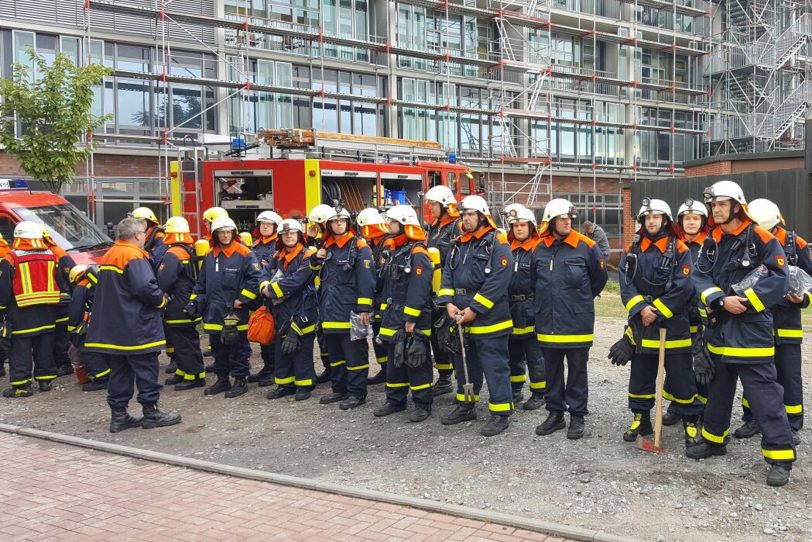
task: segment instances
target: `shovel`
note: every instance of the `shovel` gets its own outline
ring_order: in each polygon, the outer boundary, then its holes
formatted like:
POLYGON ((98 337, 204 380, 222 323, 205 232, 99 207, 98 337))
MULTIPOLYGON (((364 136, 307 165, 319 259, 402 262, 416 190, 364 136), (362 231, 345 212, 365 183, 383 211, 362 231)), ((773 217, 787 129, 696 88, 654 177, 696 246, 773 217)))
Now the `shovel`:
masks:
POLYGON ((653 444, 647 439, 641 435, 637 436, 636 444, 639 449, 644 451, 658 453, 664 453, 667 451, 660 446, 661 439, 663 412, 662 404, 663 400, 664 365, 665 359, 666 329, 663 325, 659 330, 659 346, 658 367, 656 381, 655 404, 654 442, 653 444))
POLYGON ((475 404, 474 386, 469 380, 468 368, 467 367, 466 356, 464 343, 463 328, 462 324, 457 324, 460 343, 461 358, 464 378, 463 391, 464 402, 468 403, 475 404))

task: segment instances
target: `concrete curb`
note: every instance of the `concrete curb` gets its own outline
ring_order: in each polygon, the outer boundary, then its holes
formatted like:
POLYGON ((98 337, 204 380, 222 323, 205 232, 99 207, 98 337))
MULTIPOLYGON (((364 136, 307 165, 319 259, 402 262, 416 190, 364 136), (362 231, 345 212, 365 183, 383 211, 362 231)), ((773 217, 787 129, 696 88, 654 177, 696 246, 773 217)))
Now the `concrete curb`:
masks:
POLYGON ((362 499, 376 501, 512 527, 575 540, 601 542, 635 542, 636 539, 613 535, 605 532, 575 527, 509 514, 411 497, 303 478, 227 465, 110 443, 0 423, 0 432, 35 438, 143 460, 193 469, 218 474, 266 482, 303 489, 319 491, 362 499))

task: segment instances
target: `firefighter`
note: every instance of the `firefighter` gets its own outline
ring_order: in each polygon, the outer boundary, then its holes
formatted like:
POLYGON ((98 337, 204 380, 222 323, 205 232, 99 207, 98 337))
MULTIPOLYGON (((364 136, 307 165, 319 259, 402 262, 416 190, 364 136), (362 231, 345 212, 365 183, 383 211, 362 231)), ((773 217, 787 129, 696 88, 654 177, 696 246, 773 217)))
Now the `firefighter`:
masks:
POLYGON ((164 240, 167 250, 158 268, 157 276, 158 286, 170 297, 163 315, 164 321, 164 328, 168 343, 175 348, 173 359, 177 367, 175 374, 166 381, 166 385, 173 385, 176 392, 205 386, 206 374, 200 344, 200 338, 196 327, 201 320, 200 317, 193 318, 185 312, 199 273, 192 239, 188 222, 184 217, 176 216, 167 220, 164 240))
POLYGON ((54 241, 47 228, 43 226, 43 239, 46 245, 56 256, 58 261, 57 274, 59 283, 69 287, 61 292, 60 301, 56 308, 55 320, 56 326, 54 337, 54 359, 58 376, 63 376, 73 374, 73 369, 68 352, 70 342, 68 328, 69 313, 71 300, 69 275, 71 270, 76 264, 72 257, 54 241))
POLYGON ((714 371, 703 416, 702 442, 685 450, 688 457, 697 459, 726 454, 732 405, 738 378, 740 379, 754 418, 761 430, 763 456, 770 465, 766 483, 771 486, 782 486, 788 482, 795 455, 792 434, 783 400, 783 391, 777 380, 771 309, 783 299, 788 288, 786 256, 778 240, 761 227, 756 225, 748 214, 746 199, 740 187, 730 180, 716 182, 704 194, 706 204, 710 204, 712 229, 694 267, 695 288, 707 310, 709 322, 704 338, 706 351, 714 371), (767 274, 747 288, 741 288, 740 282, 763 264, 767 274))
MULTIPOLYGON (((686 446, 698 443, 698 432, 696 424, 702 405, 697 396, 695 378, 692 366, 692 345, 689 322, 690 301, 694 292, 691 277, 692 261, 688 247, 678 239, 669 204, 662 200, 645 198, 636 216, 640 228, 623 256, 618 270, 622 302, 629 314, 628 323, 622 342, 633 349, 628 391, 628 405, 633 414, 633 421, 623 435, 623 441, 635 442, 638 435, 648 436, 653 432, 650 416, 650 411, 654 404, 659 350, 659 331, 662 326, 666 329, 665 352, 665 377, 663 397, 677 404, 674 413, 682 419, 686 446)), ((625 366, 626 358, 612 362, 625 366)))
MULTIPOLYGON (((380 331, 382 314, 386 307, 382 305, 381 295, 384 281, 381 271, 385 249, 385 243, 389 237, 386 221, 379 211, 373 208, 368 208, 363 210, 357 215, 356 220, 360 233, 372 250, 372 259, 374 272, 376 279, 375 295, 373 299, 374 314, 372 323, 373 333, 377 337, 380 331)), ((386 382, 386 370, 388 358, 386 345, 373 340, 374 354, 377 362, 380 366, 380 370, 375 377, 369 378, 367 384, 374 385, 386 382)))
MULTIPOLYGON (((771 310, 773 318, 773 330, 775 346, 775 364, 778 382, 783 389, 783 402, 793 434, 793 441, 796 446, 801 443, 799 433, 803 426, 802 364, 801 345, 803 338, 803 332, 801 318, 801 309, 810 306, 810 294, 807 290, 802 296, 789 291, 771 310)), ((788 231, 784 220, 776 204, 766 199, 755 199, 748 204, 748 213, 758 224, 762 228, 769 231, 782 245, 789 265, 796 266, 808 273, 812 273, 812 261, 806 241, 793 231, 788 231)), ((747 396, 742 395, 744 425, 733 431, 736 438, 749 438, 759 433, 760 429, 753 416, 747 396)))
POLYGON ((425 244, 426 237, 414 209, 406 205, 399 205, 389 209, 386 214, 391 237, 386 241, 387 257, 382 269, 383 283, 383 294, 386 306, 383 313, 379 337, 386 343, 389 359, 386 371, 386 402, 372 413, 379 418, 405 409, 409 390, 416 408, 409 415, 410 422, 421 422, 428 418, 432 410, 433 396, 433 369, 429 354, 430 344, 432 303, 431 298, 433 266, 425 244))
POLYGON ((318 320, 318 308, 314 281, 316 276, 309 263, 316 249, 307 247, 302 223, 294 219, 286 219, 281 222, 279 239, 277 243, 276 263, 270 268, 275 271, 264 280, 260 291, 269 302, 268 310, 272 310, 278 331, 274 345, 276 362, 274 380, 278 387, 267 394, 267 399, 276 399, 293 394, 296 401, 308 400, 315 385, 315 375, 313 356, 315 333, 318 320))
POLYGON ((367 339, 351 340, 352 312, 356 317, 361 326, 369 326, 375 285, 372 263, 372 253, 365 241, 349 228, 350 214, 345 209, 335 208, 327 220, 324 240, 311 265, 320 275, 319 300, 320 325, 325 338, 331 370, 332 393, 321 398, 320 404, 328 404, 340 401, 339 408, 346 410, 360 406, 365 402, 367 393, 368 353, 367 339))
POLYGON ((127 215, 138 220, 147 233, 147 237, 144 244, 144 248, 150 255, 150 259, 153 265, 156 270, 163 257, 167 249, 164 240, 164 228, 152 210, 147 207, 139 207, 127 215))
MULTIPOLYGON (((429 205, 432 221, 427 230, 429 248, 436 248, 440 253, 440 267, 444 269, 446 258, 454 241, 460 234, 459 213, 455 196, 449 187, 442 185, 431 187, 426 193, 424 199, 429 205)), ((433 333, 431 345, 434 363, 439 375, 433 391, 436 396, 453 392, 452 376, 454 368, 450 354, 442 349, 438 342, 437 335, 433 333)), ((437 306, 432 315, 432 323, 438 322, 446 313, 443 307, 437 306)))
POLYGON ((210 207, 202 214, 203 221, 208 233, 207 237, 209 241, 212 241, 212 224, 217 220, 223 218, 229 218, 229 215, 227 211, 221 207, 210 207))
POLYGON ((110 432, 114 433, 133 427, 153 428, 174 425, 181 421, 180 415, 162 412, 157 408, 161 386, 158 380, 159 367, 158 356, 165 343, 160 311, 166 306, 167 300, 158 285, 147 253, 143 248, 147 235, 142 223, 133 218, 125 218, 118 225, 116 242, 104 256, 99 267, 99 275, 93 302, 93 312, 84 346, 88 351, 103 354, 111 370, 109 380, 107 402, 111 409, 110 432), (143 419, 130 416, 126 410, 133 393, 134 383, 138 389, 138 402, 142 405, 143 419))
POLYGON ((534 312, 535 287, 532 274, 532 260, 533 252, 540 239, 537 229, 536 218, 532 211, 522 206, 511 210, 507 216, 507 220, 510 230, 507 236, 513 253, 513 262, 511 280, 508 292, 510 299, 511 318, 513 322, 513 330, 509 340, 510 374, 514 406, 523 401, 522 391, 529 369, 531 397, 522 407, 526 410, 538 410, 544 403, 544 393, 546 382, 543 359, 540 346, 535 335, 534 312))
MULTIPOLYGON (((687 198, 678 210, 677 221, 677 229, 679 237, 688 247, 691 254, 692 265, 697 261, 698 255, 709 230, 707 209, 704 204, 691 198, 687 198)), ((702 307, 698 297, 694 291, 689 312, 689 320, 693 349, 699 348, 701 343, 701 336, 704 327, 703 321, 707 316, 705 311, 702 307)), ((675 413, 677 403, 671 401, 667 411, 663 416, 663 425, 671 426, 677 423, 680 419, 675 413)), ((697 397, 703 405, 707 402, 707 387, 702 376, 697 374, 696 384, 697 388, 697 397)))
POLYGON ((87 328, 92 310, 93 300, 99 272, 97 264, 91 266, 80 264, 70 270, 69 279, 72 287, 69 311, 68 331, 71 335, 72 341, 79 352, 79 359, 90 381, 82 385, 82 391, 93 391, 106 390, 109 382, 110 368, 102 353, 88 351, 84 345, 87 328))
MULTIPOLYGON (((6 376, 5 364, 8 356, 7 348, 6 348, 1 345, 7 341, 0 340, 0 377, 6 376)), ((0 233, 0 263, 8 255, 11 250, 7 242, 0 233)), ((0 312, 5 309, 0 308, 0 312)))
POLYGON ((32 395, 32 362, 33 366, 33 379, 37 381, 41 392, 52 390, 52 382, 57 376, 53 355, 56 307, 60 299, 60 291, 66 287, 60 287, 56 270, 57 256, 48 248, 43 239, 41 224, 30 221, 22 221, 15 226, 13 248, 4 260, 11 265, 0 276, 0 291, 3 297, 0 305, 7 308, 6 324, 11 330, 11 342, 9 354, 11 388, 4 390, 4 397, 27 397, 32 395))
POLYGON ((476 418, 475 407, 483 381, 483 373, 488 385, 490 418, 480 432, 484 437, 494 436, 507 429, 513 409, 509 362, 508 339, 512 331, 508 294, 512 262, 510 246, 504 234, 498 232, 487 204, 481 196, 472 195, 464 198, 459 207, 462 214, 461 225, 463 233, 451 248, 447 256, 437 299, 439 305, 445 306, 448 316, 457 326, 462 325, 467 339, 463 346, 467 371, 462 366, 462 355, 456 356, 457 393, 455 410, 441 419, 442 425, 452 425, 476 418), (473 403, 465 394, 466 375, 473 381, 473 403))
MULTIPOLYGON (((278 230, 282 221, 282 217, 274 211, 263 211, 257 217, 258 226, 254 233, 253 251, 262 269, 269 273, 270 277, 274 277, 276 260, 274 256, 278 245, 278 230)), ((248 376, 248 383, 257 383, 259 387, 271 386, 274 382, 274 373, 275 351, 274 344, 261 345, 260 351, 263 362, 263 368, 257 373, 248 376)))
MULTIPOLYGON (((327 218, 332 215, 334 209, 330 206, 325 204, 318 204, 309 213, 307 219, 307 246, 312 247, 320 248, 322 243, 326 225, 327 218)), ((326 344, 323 332, 320 326, 317 326, 317 333, 316 338, 319 349, 319 354, 323 369, 316 377, 316 384, 322 384, 331 381, 329 358, 326 344)), ((315 284, 318 289, 319 284, 319 278, 316 277, 315 284)))
POLYGON ((550 201, 545 207, 541 228, 542 238, 534 250, 533 265, 535 284, 535 328, 542 350, 547 380, 545 399, 549 414, 545 421, 535 429, 537 435, 547 435, 565 427, 564 412, 568 410, 570 414, 570 423, 567 434, 568 439, 580 439, 584 433, 584 417, 588 412, 588 391, 587 362, 594 335, 594 298, 600 294, 608 278, 602 254, 596 243, 572 228, 572 222, 577 216, 569 200, 557 198, 550 201), (567 361, 567 377, 565 385, 564 370, 565 356, 567 361))
POLYGON ((239 241, 236 224, 229 218, 218 218, 211 225, 213 248, 205 257, 196 283, 185 311, 193 320, 202 315, 204 331, 208 332, 215 360, 214 371, 217 377, 215 384, 203 390, 205 395, 224 393, 226 398, 235 398, 247 392, 247 381, 250 365, 250 346, 247 338, 249 306, 257 297, 261 273, 260 265, 252 251, 239 241), (234 378, 233 386, 230 377, 234 378))

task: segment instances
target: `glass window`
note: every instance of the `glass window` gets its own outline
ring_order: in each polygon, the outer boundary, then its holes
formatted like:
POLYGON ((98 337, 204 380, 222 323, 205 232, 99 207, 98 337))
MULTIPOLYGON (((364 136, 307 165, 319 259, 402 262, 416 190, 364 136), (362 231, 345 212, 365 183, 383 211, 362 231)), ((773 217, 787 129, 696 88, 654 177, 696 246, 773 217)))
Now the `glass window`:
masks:
POLYGON ((152 125, 152 114, 150 106, 150 92, 149 83, 144 81, 119 78, 116 84, 117 94, 117 107, 116 116, 119 126, 141 126, 148 127, 152 125))
POLYGON ((64 249, 89 250, 100 248, 105 248, 112 245, 112 241, 72 205, 68 204, 25 208, 19 207, 15 210, 23 220, 30 220, 43 224, 48 227, 49 231, 58 245, 64 249))
POLYGON ((35 34, 32 32, 15 31, 13 32, 14 38, 14 63, 25 66, 30 70, 29 75, 36 76, 34 72, 34 63, 29 57, 29 50, 33 50, 35 46, 35 34))
POLYGON ((202 91, 200 86, 173 84, 171 88, 172 94, 172 123, 175 128, 181 126, 185 129, 194 129, 198 130, 202 128, 202 91))
POLYGON ((119 70, 149 73, 150 69, 150 48, 130 45, 117 44, 116 68, 119 70))
POLYGON ((76 37, 64 36, 60 36, 60 49, 62 53, 66 55, 72 60, 74 64, 78 66, 82 63, 80 39, 76 37))

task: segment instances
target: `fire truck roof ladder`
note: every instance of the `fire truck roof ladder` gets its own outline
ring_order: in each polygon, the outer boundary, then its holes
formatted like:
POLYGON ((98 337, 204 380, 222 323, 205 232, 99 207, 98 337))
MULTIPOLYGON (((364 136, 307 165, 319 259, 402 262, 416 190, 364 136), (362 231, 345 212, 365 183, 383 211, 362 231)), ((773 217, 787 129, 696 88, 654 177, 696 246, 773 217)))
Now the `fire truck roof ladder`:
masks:
POLYGON ((205 147, 192 147, 190 148, 179 148, 177 160, 179 167, 177 172, 181 199, 183 203, 182 214, 187 220, 194 234, 199 236, 202 232, 200 218, 204 210, 201 208, 202 196, 201 182, 203 162, 205 158, 205 147), (187 190, 187 181, 192 181, 193 185, 192 190, 187 190), (194 208, 187 207, 186 202, 194 202, 194 208))

